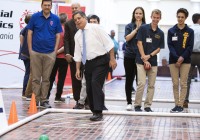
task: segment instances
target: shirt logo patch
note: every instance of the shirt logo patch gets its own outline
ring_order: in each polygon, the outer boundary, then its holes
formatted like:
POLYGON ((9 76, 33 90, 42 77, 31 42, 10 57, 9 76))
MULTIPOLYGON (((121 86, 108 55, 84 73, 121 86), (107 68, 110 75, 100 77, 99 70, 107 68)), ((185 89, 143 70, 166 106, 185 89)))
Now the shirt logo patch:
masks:
POLYGON ((184 39, 183 37, 183 46, 181 47, 185 48, 186 46, 187 38, 189 37, 189 33, 185 32, 183 35, 184 39))
POLYGON ((53 25, 53 21, 50 21, 50 25, 52 26, 53 25))
POLYGON ((160 35, 155 34, 155 38, 158 39, 160 39, 160 35))

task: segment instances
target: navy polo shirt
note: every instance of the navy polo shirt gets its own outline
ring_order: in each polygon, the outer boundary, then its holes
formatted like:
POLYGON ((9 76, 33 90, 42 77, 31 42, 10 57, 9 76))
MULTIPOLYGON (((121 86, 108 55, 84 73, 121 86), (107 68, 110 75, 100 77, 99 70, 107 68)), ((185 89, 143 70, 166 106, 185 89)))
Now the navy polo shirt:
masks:
POLYGON ((189 28, 186 24, 185 27, 183 29, 179 29, 177 25, 176 23, 176 25, 169 29, 168 32, 168 36, 167 40, 170 53, 169 56, 169 64, 173 64, 176 63, 179 57, 182 56, 184 59, 183 63, 191 63, 191 56, 193 48, 194 40, 194 33, 193 29, 189 28))
POLYGON ((21 34, 24 38, 23 43, 22 41, 22 46, 20 46, 19 59, 24 60, 25 60, 29 59, 29 55, 30 57, 29 53, 27 41, 27 37, 28 31, 27 27, 26 27, 22 29, 20 33, 20 36, 21 34))
MULTIPOLYGON (((124 54, 125 57, 134 58, 135 60, 136 54, 136 53, 140 53, 138 52, 137 41, 136 37, 137 33, 131 40, 126 42, 126 48, 124 54)), ((136 25, 135 23, 130 23, 126 25, 125 28, 125 33, 124 37, 125 37, 129 34, 134 30, 135 30, 137 26, 136 25)), ((143 22, 142 24, 144 24, 143 22)))
POLYGON ((33 31, 32 42, 32 50, 41 53, 50 53, 54 51, 56 40, 56 34, 62 32, 62 29, 60 21, 58 17, 59 16, 53 15, 55 14, 50 13, 50 16, 46 19, 43 15, 43 11, 33 14, 30 20, 28 26, 27 24, 27 28, 33 31))
MULTIPOLYGON (((136 37, 136 38, 138 41, 142 41, 144 51, 145 55, 149 55, 150 54, 158 48, 164 48, 164 32, 157 27, 158 28, 154 31, 152 30, 151 25, 152 24, 145 24, 147 25, 143 25, 139 28, 138 33, 136 37), (146 41, 149 39, 151 39, 151 42, 146 41)), ((157 55, 156 55, 152 57, 148 60, 152 66, 157 66, 157 55)), ((143 64, 143 61, 142 61, 140 53, 138 53, 136 57, 136 63, 141 64, 143 64)))

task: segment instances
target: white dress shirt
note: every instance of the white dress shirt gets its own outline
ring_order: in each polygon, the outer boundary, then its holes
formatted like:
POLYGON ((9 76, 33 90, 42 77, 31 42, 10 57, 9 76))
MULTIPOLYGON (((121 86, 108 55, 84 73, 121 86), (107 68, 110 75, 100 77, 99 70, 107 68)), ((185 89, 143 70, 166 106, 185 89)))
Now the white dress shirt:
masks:
MULTIPOLYGON (((86 52, 86 58, 87 60, 91 60, 97 57, 105 54, 109 52, 114 46, 114 44, 109 35, 105 32, 101 26, 97 24, 93 24, 87 23, 84 29, 85 31, 86 52)), ((77 62, 81 62, 82 58, 83 44, 82 31, 80 28, 75 35, 74 39, 75 41, 75 45, 74 60, 77 62)))
POLYGON ((195 24, 190 27, 194 30, 194 41, 193 52, 200 52, 200 25, 199 24, 195 24))

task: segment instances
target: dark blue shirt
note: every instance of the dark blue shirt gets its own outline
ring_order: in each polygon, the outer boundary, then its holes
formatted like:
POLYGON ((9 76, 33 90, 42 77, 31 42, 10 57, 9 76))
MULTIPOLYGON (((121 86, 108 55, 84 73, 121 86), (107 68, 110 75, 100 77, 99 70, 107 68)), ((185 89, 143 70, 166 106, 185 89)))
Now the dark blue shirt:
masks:
MULTIPOLYGON (((152 24, 145 24, 147 25, 143 25, 139 28, 138 33, 136 37, 136 38, 138 41, 142 41, 142 43, 145 55, 149 55, 150 54, 154 51, 159 48, 164 48, 164 32, 157 27, 158 28, 154 31, 152 30, 151 25, 152 24)), ((152 66, 157 66, 157 55, 156 55, 152 57, 148 60, 152 66)), ((144 64, 141 58, 141 56, 139 52, 138 55, 136 57, 136 63, 140 64, 144 64)))
POLYGON ((176 23, 176 25, 169 29, 168 32, 168 37, 167 39, 169 51, 170 51, 169 56, 169 64, 173 64, 176 63, 179 57, 182 56, 184 59, 183 63, 190 63, 191 61, 191 57, 190 57, 192 53, 194 41, 194 31, 186 25, 183 29, 179 29, 177 25, 176 23))
MULTIPOLYGON (((126 42, 126 47, 124 53, 124 57, 134 58, 135 60, 136 54, 137 53, 138 53, 137 41, 136 36, 136 34, 131 40, 126 42)), ((133 30, 135 30, 137 26, 136 25, 135 23, 130 23, 126 25, 125 28, 125 33, 124 37, 125 37, 130 34, 133 30)))
POLYGON ((58 17, 59 16, 53 15, 55 14, 50 13, 50 16, 46 19, 43 15, 43 11, 33 14, 30 20, 28 26, 27 24, 27 28, 33 31, 32 44, 32 50, 41 53, 50 53, 54 51, 56 40, 56 34, 62 32, 62 29, 60 21, 58 17))
POLYGON ((22 29, 20 33, 20 36, 21 34, 24 38, 21 46, 20 47, 19 55, 19 59, 24 60, 29 59, 29 57, 30 57, 28 48, 27 39, 28 30, 26 27, 22 29))

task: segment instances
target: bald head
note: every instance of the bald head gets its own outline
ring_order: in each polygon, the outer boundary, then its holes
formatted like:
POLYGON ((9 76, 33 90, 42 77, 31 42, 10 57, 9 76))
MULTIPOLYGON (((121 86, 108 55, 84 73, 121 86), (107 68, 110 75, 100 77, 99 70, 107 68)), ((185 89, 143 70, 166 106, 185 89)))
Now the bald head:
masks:
POLYGON ((81 11, 81 8, 80 3, 73 3, 71 6, 72 13, 74 13, 78 11, 81 11))

